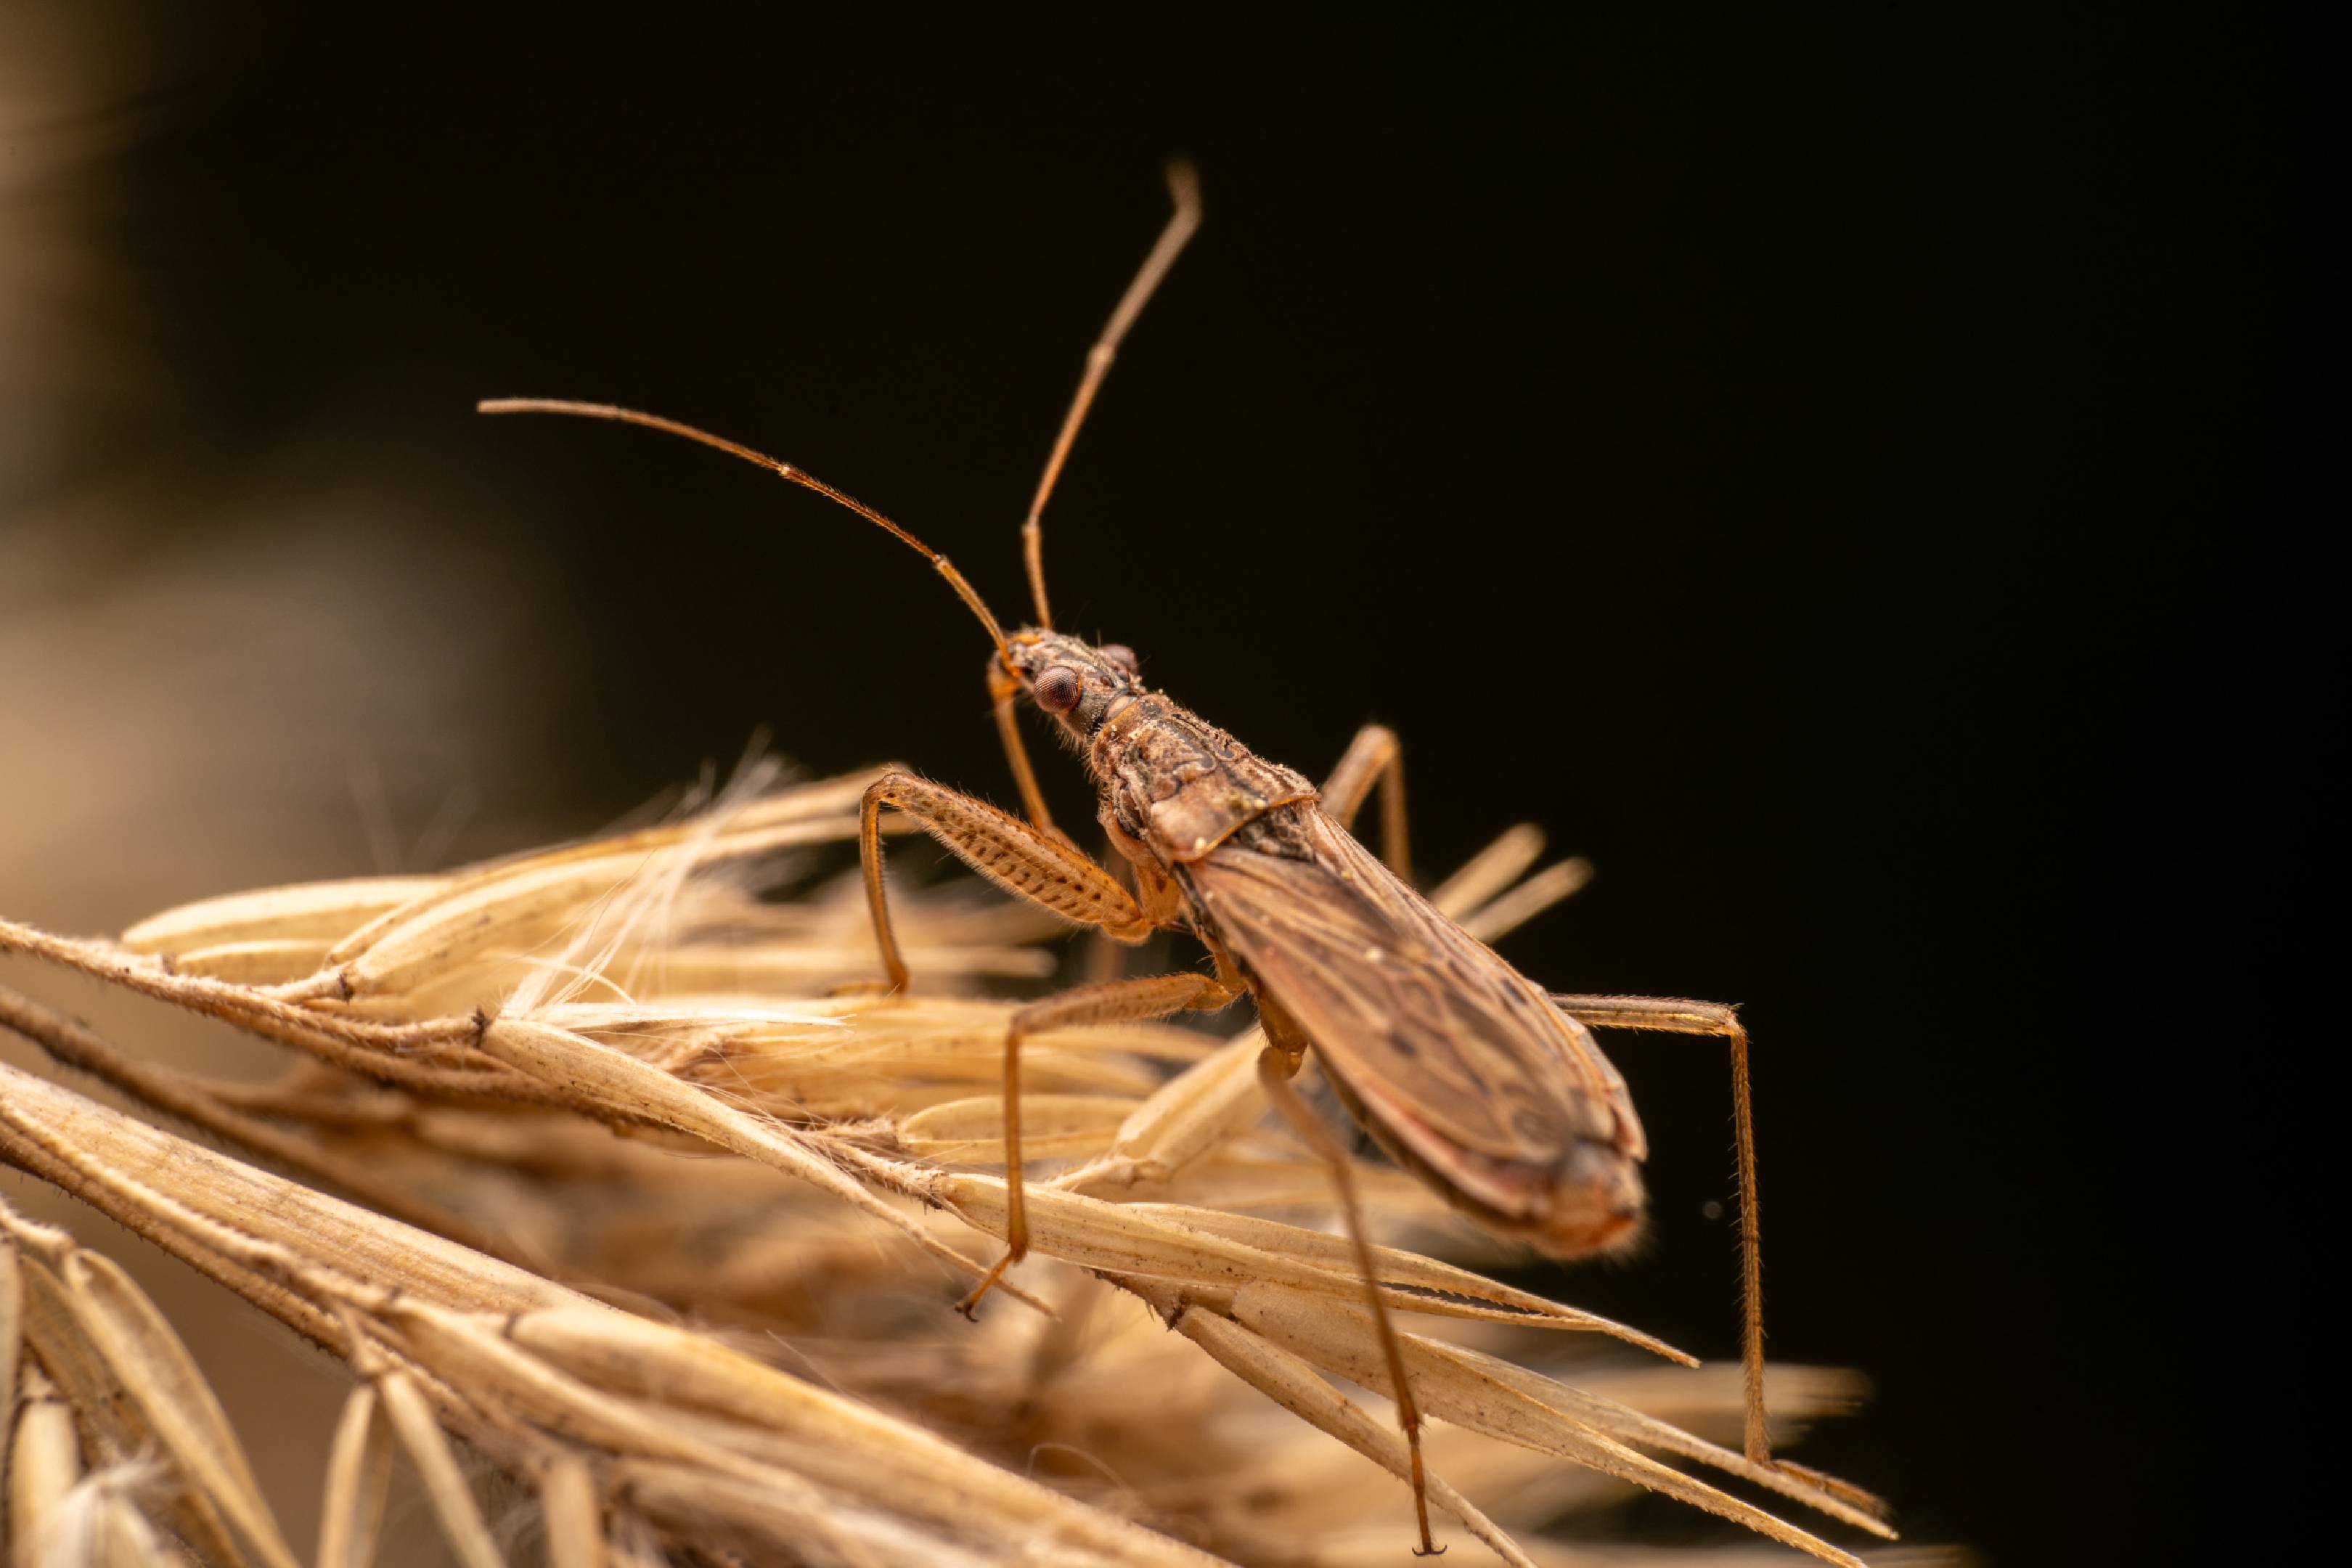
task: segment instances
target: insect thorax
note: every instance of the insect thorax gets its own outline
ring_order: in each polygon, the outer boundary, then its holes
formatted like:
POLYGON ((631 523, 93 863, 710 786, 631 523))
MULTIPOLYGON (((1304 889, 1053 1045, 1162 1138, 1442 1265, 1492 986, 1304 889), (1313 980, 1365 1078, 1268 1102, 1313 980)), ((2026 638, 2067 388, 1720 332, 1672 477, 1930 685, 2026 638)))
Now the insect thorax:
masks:
POLYGON ((1107 718, 1092 741, 1092 763, 1106 785, 1113 814, 1123 831, 1147 844, 1167 864, 1196 860, 1273 806, 1317 798, 1317 791, 1302 774, 1258 757, 1225 732, 1159 694, 1139 695, 1107 718))

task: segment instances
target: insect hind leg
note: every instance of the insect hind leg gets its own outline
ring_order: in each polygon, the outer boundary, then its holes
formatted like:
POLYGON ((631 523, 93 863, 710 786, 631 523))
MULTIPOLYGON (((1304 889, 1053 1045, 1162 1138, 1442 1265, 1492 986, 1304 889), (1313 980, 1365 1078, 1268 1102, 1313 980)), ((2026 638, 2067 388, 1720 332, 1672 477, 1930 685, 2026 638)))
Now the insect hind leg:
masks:
POLYGON ((1729 1042, 1734 1087, 1735 1128, 1741 1225, 1743 1308, 1742 1360, 1746 1404, 1744 1443, 1747 1457, 1826 1490, 1864 1510, 1884 1515, 1885 1503, 1868 1492, 1811 1468, 1772 1458, 1764 1392, 1764 1347, 1761 1306, 1760 1240, 1748 1032, 1732 1006, 1687 999, 1612 995, 1554 994, 1550 1000, 1562 1011, 1590 1026, 1711 1036, 1729 1042))
POLYGON ((1562 1011, 1587 1026, 1712 1036, 1729 1041, 1734 1083, 1735 1124, 1739 1201, 1743 1310, 1742 1359, 1746 1403, 1744 1446, 1748 1458, 1758 1463, 1772 1463, 1764 1394, 1759 1222, 1747 1031, 1733 1008, 1722 1005, 1675 998, 1569 994, 1554 994, 1550 1000, 1562 1011))

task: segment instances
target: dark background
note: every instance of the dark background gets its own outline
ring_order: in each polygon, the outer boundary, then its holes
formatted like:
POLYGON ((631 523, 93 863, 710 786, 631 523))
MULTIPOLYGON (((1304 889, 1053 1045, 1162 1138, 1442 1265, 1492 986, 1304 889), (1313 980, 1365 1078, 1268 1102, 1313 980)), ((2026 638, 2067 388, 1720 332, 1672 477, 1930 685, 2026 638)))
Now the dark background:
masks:
MULTIPOLYGON (((2327 1345, 2302 1336, 2319 1231, 2294 1228, 2294 1103, 2318 1100, 2294 996, 2321 994, 2289 910, 2325 708, 2272 719, 2322 588, 2298 552, 2318 424, 2285 395, 2290 345, 2310 342, 2299 204, 2341 205, 2293 166, 2320 116, 2274 67, 2311 43, 2063 11, 1802 19, 1723 10, 1535 22, 1438 16, 1389 28, 1188 11, 1010 28, 719 13, 600 25, 552 6, 442 16, 345 8, 134 35, 173 62, 112 165, 107 244, 188 390, 137 407, 91 447, 234 469, 304 434, 311 457, 449 503, 429 526, 522 553, 561 626, 509 651, 552 669, 535 808, 585 830, 772 728, 780 750, 828 771, 887 758, 1009 802, 981 684, 985 640, 916 559, 869 528, 734 463, 634 431, 470 416, 483 395, 609 397, 698 422, 794 459, 881 507, 956 558, 1010 623, 1023 613, 1015 525, 1089 341, 1163 218, 1162 159, 1199 162, 1208 220, 1129 342, 1047 520, 1060 624, 1135 645, 1150 678, 1268 754, 1318 773, 1371 717, 1405 735, 1420 861, 1439 872, 1519 818, 1599 863, 1596 885, 1507 947, 1557 988, 1682 993, 1744 1003, 1754 1032, 1774 1352, 1867 1369, 1880 1397, 1802 1452, 1894 1497, 1914 1540, 1971 1542, 1996 1561, 2151 1561, 2259 1524, 2294 1440, 2242 1421, 2327 1345)), ((1653 1134, 1656 1239, 1643 1257, 1553 1287, 1711 1356, 1734 1352, 1734 1265, 1726 1078, 1714 1047, 1627 1036, 1615 1047, 1653 1134)), ((1076 768, 1040 754, 1072 807, 1076 768)))

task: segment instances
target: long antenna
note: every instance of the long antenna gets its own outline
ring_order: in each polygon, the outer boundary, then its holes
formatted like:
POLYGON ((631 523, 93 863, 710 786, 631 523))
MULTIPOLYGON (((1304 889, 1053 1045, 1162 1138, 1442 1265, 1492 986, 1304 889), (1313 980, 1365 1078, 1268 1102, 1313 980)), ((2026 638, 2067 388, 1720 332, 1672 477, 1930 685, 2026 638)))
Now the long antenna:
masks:
POLYGON ((879 526, 926 557, 982 622, 1002 656, 1009 652, 1001 626, 963 575, 945 557, 880 512, 800 468, 738 443, 667 417, 613 405, 557 399, 509 398, 483 400, 477 405, 478 413, 493 415, 531 413, 581 416, 635 425, 677 436, 725 452, 771 470, 792 482, 816 492, 879 526))
POLYGON ((1128 331, 1199 225, 1202 212, 1197 173, 1188 160, 1171 160, 1166 171, 1174 212, 1088 354, 1081 383, 1052 449, 1023 528, 1024 550, 1039 628, 1052 629, 1042 562, 1042 512, 1055 486, 1079 429, 1128 331))

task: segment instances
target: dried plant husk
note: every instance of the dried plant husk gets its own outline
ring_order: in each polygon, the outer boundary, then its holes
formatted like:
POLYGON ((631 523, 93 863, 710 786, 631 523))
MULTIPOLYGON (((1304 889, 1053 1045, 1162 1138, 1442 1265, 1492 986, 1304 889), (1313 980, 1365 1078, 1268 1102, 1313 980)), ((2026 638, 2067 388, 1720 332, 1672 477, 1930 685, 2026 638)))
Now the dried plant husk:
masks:
MULTIPOLYGON (((509 1477, 550 1563, 1341 1563, 1407 1544, 1404 1454, 1352 1248, 1335 1226, 1329 1173, 1265 1112, 1254 1028, 1225 1041, 1165 1025, 1073 1028, 1039 1037, 1023 1055, 1031 1258, 972 1324, 944 1311, 989 1265, 1007 1227, 1000 1074, 1014 987, 1050 972, 1049 921, 957 882, 897 890, 894 909, 918 987, 898 998, 846 992, 877 968, 862 894, 840 864, 869 773, 782 788, 766 768, 681 819, 446 873, 259 889, 163 911, 103 942, 0 923, 0 944, 244 1028, 290 1053, 274 1082, 231 1084, 150 1061, 25 997, 0 991, 0 1022, 230 1153, 16 1068, 0 1067, 0 1156, 79 1195, 340 1358, 354 1384, 320 1479, 321 1564, 386 1561, 386 1489, 407 1469, 446 1549, 467 1565, 507 1561, 514 1531, 478 1488, 485 1468, 509 1477)), ((1861 1495, 1750 1462, 1692 1429, 1723 1429, 1737 1390, 1654 1338, 1475 1271, 1499 1254, 1413 1179, 1366 1156, 1353 1173, 1379 1239, 1374 1266, 1429 1427, 1430 1498, 1453 1542, 1517 1563, 1557 1561, 1641 1487, 1832 1563, 1857 1560, 1790 1516, 1798 1508, 1853 1533, 1890 1534, 1861 1495)), ((202 1372, 128 1274, 68 1234, 0 1212, 0 1357, 19 1401, 7 1497, 19 1534, 71 1518, 110 1561, 295 1562, 202 1372)), ((1511 831, 1433 895, 1474 930, 1496 934, 1581 883, 1580 861, 1536 872, 1540 836, 1511 831)), ((1781 1436, 1857 1398, 1850 1374, 1776 1368, 1781 1436)))

